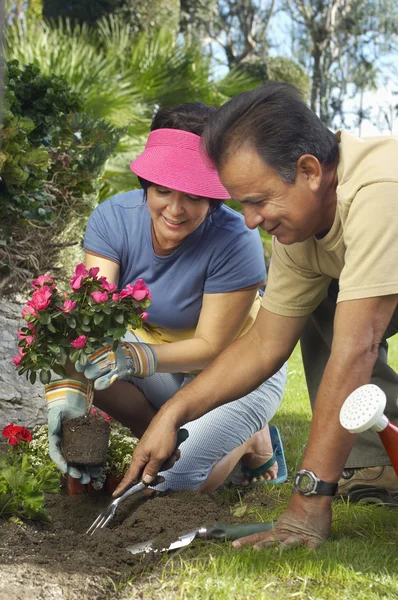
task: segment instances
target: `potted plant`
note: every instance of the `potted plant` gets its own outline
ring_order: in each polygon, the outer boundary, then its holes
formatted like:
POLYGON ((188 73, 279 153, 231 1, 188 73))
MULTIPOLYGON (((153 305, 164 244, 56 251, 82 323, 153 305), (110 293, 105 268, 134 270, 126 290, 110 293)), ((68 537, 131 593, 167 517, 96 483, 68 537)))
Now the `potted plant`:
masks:
MULTIPOLYGON (((54 279, 46 274, 33 280, 30 298, 22 312, 26 325, 18 331, 19 343, 19 354, 12 359, 20 375, 25 374, 33 385, 38 375, 42 384, 49 384, 54 374, 62 378, 70 376, 75 362, 86 364, 88 356, 101 346, 111 346, 115 350, 128 328, 136 329, 143 327, 147 316, 145 309, 150 305, 150 291, 141 278, 134 285, 128 284, 125 289, 119 290, 116 285, 109 283, 105 277, 99 276, 99 268, 86 269, 83 264, 78 264, 70 281, 70 289, 63 293, 57 289, 54 279)), ((109 422, 98 414, 91 415, 93 396, 93 383, 88 382, 86 416, 75 419, 65 420, 63 424, 63 453, 67 461, 74 464, 97 465, 104 463, 109 440, 109 422)))

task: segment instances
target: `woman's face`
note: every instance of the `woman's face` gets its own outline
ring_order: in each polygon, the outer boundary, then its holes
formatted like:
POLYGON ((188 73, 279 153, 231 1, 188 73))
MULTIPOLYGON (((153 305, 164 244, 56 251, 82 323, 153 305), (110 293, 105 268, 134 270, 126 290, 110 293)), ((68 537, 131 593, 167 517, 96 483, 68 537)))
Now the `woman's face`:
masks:
POLYGON ((147 202, 157 240, 163 249, 167 249, 182 244, 186 237, 198 227, 199 227, 206 217, 209 209, 209 199, 204 198, 170 189, 153 183, 147 190, 147 202))

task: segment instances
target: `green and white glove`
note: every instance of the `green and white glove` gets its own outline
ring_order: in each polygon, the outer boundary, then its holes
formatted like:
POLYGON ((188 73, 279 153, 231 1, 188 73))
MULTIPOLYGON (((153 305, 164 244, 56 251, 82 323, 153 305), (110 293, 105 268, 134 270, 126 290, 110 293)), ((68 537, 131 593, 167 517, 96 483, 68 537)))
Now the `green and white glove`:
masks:
POLYGON ((115 351, 109 346, 100 348, 88 357, 87 363, 83 365, 79 361, 75 363, 75 367, 78 372, 84 372, 85 377, 90 380, 94 380, 94 388, 97 390, 103 390, 108 388, 118 379, 127 379, 132 376, 141 377, 145 377, 153 375, 156 371, 157 363, 156 354, 150 345, 139 342, 127 343, 129 342, 121 342, 115 351))
POLYGON ((97 478, 101 476, 103 471, 102 467, 81 467, 77 468, 68 464, 61 453, 62 433, 62 420, 85 416, 86 408, 87 384, 73 379, 62 379, 50 383, 45 386, 45 394, 48 411, 48 425, 49 453, 51 458, 61 471, 61 472, 79 480, 80 483, 85 484, 89 483, 92 477, 97 478))

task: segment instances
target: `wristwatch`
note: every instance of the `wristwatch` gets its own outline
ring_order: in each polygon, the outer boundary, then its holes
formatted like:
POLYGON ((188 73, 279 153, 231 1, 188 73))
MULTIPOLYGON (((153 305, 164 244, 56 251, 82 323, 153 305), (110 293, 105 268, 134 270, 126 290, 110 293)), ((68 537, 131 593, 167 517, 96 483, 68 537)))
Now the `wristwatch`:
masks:
POLYGON ((295 477, 294 486, 299 494, 307 496, 313 495, 334 496, 337 490, 338 484, 336 483, 329 483, 320 479, 311 471, 303 469, 298 471, 295 477))

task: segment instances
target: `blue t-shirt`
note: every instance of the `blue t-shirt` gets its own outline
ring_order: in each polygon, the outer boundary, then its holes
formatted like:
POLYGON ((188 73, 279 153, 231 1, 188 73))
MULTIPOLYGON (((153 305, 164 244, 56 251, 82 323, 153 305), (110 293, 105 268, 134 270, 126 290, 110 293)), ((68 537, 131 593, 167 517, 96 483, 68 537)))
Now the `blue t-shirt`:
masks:
POLYGON ((134 190, 113 197, 96 207, 89 219, 84 242, 85 249, 115 261, 120 265, 119 288, 124 287, 140 278, 144 279, 153 297, 148 312, 148 323, 155 326, 173 329, 191 329, 197 325, 202 305, 202 294, 230 292, 250 286, 265 279, 266 274, 262 244, 258 231, 249 230, 240 214, 223 204, 217 211, 207 217, 199 227, 189 234, 181 245, 169 256, 158 256, 154 253, 151 235, 151 218, 141 190, 134 190))

